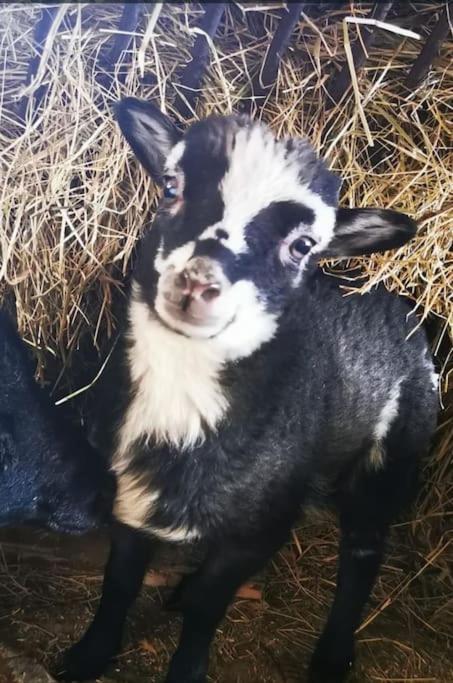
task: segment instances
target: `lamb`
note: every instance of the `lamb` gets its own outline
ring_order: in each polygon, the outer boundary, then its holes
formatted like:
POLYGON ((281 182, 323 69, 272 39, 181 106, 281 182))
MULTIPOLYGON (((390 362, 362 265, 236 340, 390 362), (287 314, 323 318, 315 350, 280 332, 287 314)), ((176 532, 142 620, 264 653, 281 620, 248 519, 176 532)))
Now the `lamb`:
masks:
POLYGON ((201 683, 206 680, 210 643, 238 586, 260 570, 288 538, 291 527, 308 504, 334 506, 338 513, 341 534, 337 586, 330 616, 313 655, 310 671, 311 681, 341 681, 347 676, 354 658, 354 635, 379 569, 390 524, 413 496, 420 459, 426 453, 436 424, 437 397, 433 364, 424 332, 418 326, 407 302, 380 287, 365 295, 344 296, 340 280, 326 275, 317 264, 323 257, 346 257, 399 247, 413 237, 417 229, 411 218, 392 210, 338 208, 339 181, 316 156, 308 141, 276 138, 265 125, 242 116, 212 117, 193 124, 183 136, 155 106, 130 97, 117 104, 117 122, 136 156, 155 180, 163 184, 163 196, 152 227, 142 241, 133 275, 124 329, 109 364, 97 435, 99 445, 111 460, 118 486, 114 509, 116 520, 99 609, 85 636, 66 655, 63 678, 72 681, 98 677, 119 650, 126 614, 137 595, 157 538, 176 543, 204 541, 207 555, 196 573, 183 579, 170 602, 184 613, 181 639, 169 667, 166 683, 201 683))
POLYGON ((81 533, 109 522, 114 493, 114 480, 106 464, 84 439, 81 433, 62 419, 46 394, 35 382, 33 368, 24 345, 7 314, 0 310, 0 526, 28 523, 45 526, 53 530, 70 533, 81 533))

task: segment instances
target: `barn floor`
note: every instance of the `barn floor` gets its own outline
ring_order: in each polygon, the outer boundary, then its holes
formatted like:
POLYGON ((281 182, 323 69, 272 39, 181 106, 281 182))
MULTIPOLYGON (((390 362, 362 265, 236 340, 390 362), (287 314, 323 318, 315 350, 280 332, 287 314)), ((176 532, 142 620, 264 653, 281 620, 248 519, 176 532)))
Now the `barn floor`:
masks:
MULTIPOLYGON (((335 573, 336 551, 336 530, 329 521, 305 523, 258 581, 263 593, 260 599, 237 599, 217 637, 211 660, 211 680, 226 683, 280 683, 301 680, 330 601, 335 573)), ((437 531, 437 540, 433 547, 423 549, 416 525, 401 524, 395 529, 390 553, 375 592, 369 615, 371 621, 358 635, 358 661, 351 683, 411 681, 449 683, 453 682, 453 658, 451 644, 453 629, 453 589, 452 564, 447 563, 444 545, 452 541, 447 532, 437 531)), ((51 671, 62 650, 83 632, 96 606, 101 585, 101 571, 107 549, 106 539, 96 535, 83 538, 61 538, 40 532, 7 530, 1 533, 0 578, 0 642, 34 658, 51 671)), ((153 683, 161 680, 170 655, 175 648, 179 627, 179 617, 160 609, 168 589, 146 587, 130 617, 123 653, 101 683, 153 683)), ((159 569, 164 571, 166 562, 175 565, 167 552, 159 562, 159 569)))

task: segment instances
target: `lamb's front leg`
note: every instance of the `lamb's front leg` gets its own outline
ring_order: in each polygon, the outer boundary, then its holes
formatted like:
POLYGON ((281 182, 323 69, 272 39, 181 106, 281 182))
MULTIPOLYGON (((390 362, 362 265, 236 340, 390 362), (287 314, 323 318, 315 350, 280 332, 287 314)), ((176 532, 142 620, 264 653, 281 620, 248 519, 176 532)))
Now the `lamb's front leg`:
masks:
POLYGON ((286 528, 283 533, 277 535, 271 540, 244 539, 236 540, 226 538, 221 543, 211 548, 206 560, 195 574, 185 578, 178 595, 178 605, 183 613, 183 625, 179 645, 171 661, 166 683, 205 683, 209 659, 209 649, 217 627, 224 616, 228 607, 240 585, 260 570, 286 539, 286 528))
POLYGON ((77 681, 97 678, 104 672, 111 660, 118 652, 120 648, 124 625, 128 611, 138 594, 153 551, 153 540, 141 533, 125 525, 117 524, 113 528, 111 549, 104 577, 102 597, 95 617, 83 638, 66 653, 63 664, 63 673, 59 676, 62 680, 77 681))

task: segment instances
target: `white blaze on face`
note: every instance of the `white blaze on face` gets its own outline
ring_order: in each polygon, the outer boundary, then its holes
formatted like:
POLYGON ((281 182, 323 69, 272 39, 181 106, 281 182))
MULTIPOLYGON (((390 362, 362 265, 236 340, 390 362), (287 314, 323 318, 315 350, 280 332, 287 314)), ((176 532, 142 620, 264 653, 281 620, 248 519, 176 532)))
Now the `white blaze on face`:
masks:
POLYGON ((325 247, 332 239, 335 220, 335 209, 325 204, 320 197, 311 191, 300 179, 301 169, 297 151, 289 152, 283 141, 277 141, 269 130, 261 124, 256 124, 251 127, 239 129, 235 136, 235 143, 230 153, 229 167, 220 188, 224 206, 224 218, 217 226, 211 226, 201 235, 201 239, 214 236, 216 228, 221 226, 230 236, 223 243, 236 253, 246 252, 245 228, 260 212, 275 202, 291 201, 302 204, 313 210, 315 219, 309 233, 317 243, 318 250, 325 247))

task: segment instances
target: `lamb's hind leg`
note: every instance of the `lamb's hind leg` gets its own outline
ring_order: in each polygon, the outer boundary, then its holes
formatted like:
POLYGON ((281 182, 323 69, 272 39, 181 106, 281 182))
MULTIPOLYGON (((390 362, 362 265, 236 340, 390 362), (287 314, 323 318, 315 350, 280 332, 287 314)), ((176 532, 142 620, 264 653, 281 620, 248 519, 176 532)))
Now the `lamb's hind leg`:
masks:
POLYGON ((119 652, 124 625, 128 611, 138 594, 152 553, 153 541, 144 535, 129 527, 117 523, 113 530, 111 550, 105 572, 101 601, 94 619, 82 639, 66 653, 63 664, 63 673, 58 676, 61 680, 78 681, 97 678, 104 672, 110 661, 119 652))
POLYGON ((354 633, 360 622, 362 612, 371 592, 382 560, 383 550, 387 529, 382 528, 378 530, 350 525, 345 520, 342 524, 339 554, 339 563, 335 596, 327 624, 317 644, 311 663, 311 674, 310 681, 322 683, 341 681, 345 678, 353 664, 354 654, 354 633))
POLYGON ((336 592, 327 624, 318 642, 312 659, 310 680, 325 683, 342 681, 347 675, 354 660, 354 633, 360 623, 363 611, 371 592, 380 567, 390 524, 407 502, 415 480, 416 458, 398 457, 392 463, 377 470, 365 469, 344 491, 339 502, 341 538, 340 542, 336 592))

